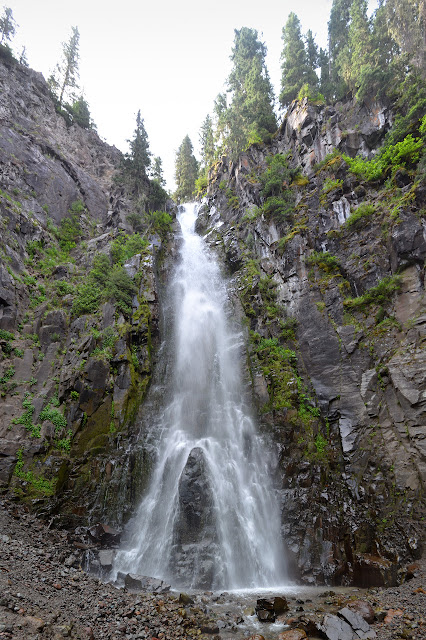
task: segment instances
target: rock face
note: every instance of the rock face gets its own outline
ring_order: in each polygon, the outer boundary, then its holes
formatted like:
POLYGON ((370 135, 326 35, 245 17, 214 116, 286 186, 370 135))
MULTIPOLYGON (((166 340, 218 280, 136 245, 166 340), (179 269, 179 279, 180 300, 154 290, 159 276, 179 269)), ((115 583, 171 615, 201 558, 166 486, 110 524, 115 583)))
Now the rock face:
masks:
POLYGON ((251 146, 234 164, 223 158, 212 171, 197 225, 229 268, 231 295, 249 323, 249 373, 262 427, 274 442, 281 460, 274 476, 282 497, 282 528, 295 574, 306 581, 349 582, 365 585, 394 584, 403 577, 403 562, 421 554, 424 483, 426 478, 425 419, 425 335, 424 260, 426 248, 423 189, 411 182, 388 193, 377 184, 365 183, 353 175, 338 153, 371 157, 392 122, 392 114, 379 105, 336 104, 334 108, 310 106, 306 100, 293 105, 270 147, 251 146), (290 152, 292 167, 300 166, 304 173, 291 187, 296 199, 292 212, 283 217, 264 214, 260 175, 267 170, 266 157, 290 152), (349 217, 356 211, 365 213, 356 220, 349 217))
MULTIPOLYGON (((230 293, 237 313, 246 323, 249 343, 246 373, 262 428, 276 449, 278 465, 272 472, 282 500, 282 530, 294 575, 307 582, 355 583, 367 586, 396 583, 403 578, 405 562, 421 555, 426 465, 424 264, 426 249, 424 220, 425 190, 400 170, 391 191, 354 177, 335 150, 372 157, 392 123, 392 113, 382 105, 346 103, 328 107, 312 106, 306 100, 292 107, 270 147, 253 146, 234 163, 222 158, 211 173, 207 195, 197 226, 220 254, 230 273, 230 293), (258 212, 263 200, 259 175, 267 169, 266 156, 287 153, 303 173, 291 188, 296 197, 292 211, 282 218, 258 212)), ((0 345, 0 481, 2 490, 25 500, 53 523, 71 528, 101 522, 121 528, 147 485, 159 427, 156 409, 163 394, 168 366, 155 358, 161 335, 161 293, 176 252, 174 242, 162 243, 156 239, 121 262, 135 292, 127 310, 108 300, 93 313, 75 313, 76 292, 86 280, 96 258, 120 251, 136 202, 116 180, 121 154, 101 141, 95 132, 68 125, 55 110, 44 77, 17 64, 0 62, 0 345)), ((192 575, 198 586, 210 587, 214 576, 213 553, 216 535, 211 521, 211 495, 200 450, 192 450, 181 478, 175 576, 192 575)), ((101 566, 110 567, 111 557, 104 551, 101 566)))
POLYGON ((206 468, 206 464, 202 449, 194 447, 189 456, 179 481, 179 512, 175 527, 173 565, 172 570, 174 576, 184 584, 188 584, 188 576, 191 576, 191 585, 200 588, 210 588, 214 581, 215 569, 214 558, 216 551, 217 535, 213 510, 214 502, 206 468))
POLYGON ((124 313, 115 302, 107 301, 92 313, 75 313, 73 304, 96 259, 123 245, 133 232, 126 217, 135 211, 132 194, 116 181, 122 153, 101 141, 95 131, 69 126, 55 108, 43 76, 14 62, 0 64, 0 220, 2 227, 0 243, 0 483, 3 489, 32 502, 39 511, 65 526, 102 522, 118 525, 125 520, 147 481, 149 453, 129 449, 125 443, 138 438, 135 417, 150 385, 157 346, 159 342, 159 284, 168 262, 159 258, 164 254, 159 237, 143 250, 139 247, 123 266, 132 283, 134 293, 131 305, 124 313))

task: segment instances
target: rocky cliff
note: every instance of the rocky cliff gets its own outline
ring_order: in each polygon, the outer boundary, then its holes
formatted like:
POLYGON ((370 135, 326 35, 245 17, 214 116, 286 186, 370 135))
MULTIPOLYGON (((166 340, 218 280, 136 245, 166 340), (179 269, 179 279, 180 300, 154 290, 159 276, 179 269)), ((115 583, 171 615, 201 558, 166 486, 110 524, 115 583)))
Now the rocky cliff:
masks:
POLYGON ((248 372, 263 428, 275 445, 279 461, 276 471, 276 485, 282 499, 282 528, 295 573, 305 581, 351 582, 367 585, 396 583, 403 576, 403 565, 421 554, 425 512, 424 485, 426 476, 425 421, 425 356, 424 263, 426 247, 424 187, 409 170, 396 171, 392 179, 368 181, 354 174, 341 156, 373 158, 392 124, 392 112, 382 104, 346 102, 330 107, 311 104, 306 100, 292 105, 271 146, 254 146, 232 163, 225 156, 212 170, 197 227, 222 257, 231 276, 231 290, 246 322, 249 345, 248 372))
MULTIPOLYGON (((425 190, 410 167, 394 172, 389 180, 366 181, 355 174, 342 155, 374 157, 393 121, 392 110, 380 104, 348 102, 329 107, 304 102, 294 104, 269 147, 253 146, 234 163, 223 157, 212 170, 197 226, 224 262, 234 306, 246 328, 248 351, 246 371, 262 429, 276 451, 275 485, 282 502, 282 529, 294 575, 308 582, 392 584, 403 578, 407 562, 421 554, 424 519, 425 444, 424 263, 426 246, 424 222, 425 190)), ((3 491, 27 502, 58 525, 71 527, 102 521, 120 525, 127 520, 149 478, 156 402, 164 392, 157 353, 162 333, 161 297, 176 250, 169 234, 134 233, 129 220, 138 205, 119 178, 121 153, 101 141, 95 132, 68 125, 56 111, 43 76, 12 62, 0 65, 0 209, 2 232, 0 240, 0 480, 3 491), (141 427, 146 437, 137 439, 141 427), (155 370, 158 384, 152 385, 155 370)))
POLYGON ((144 483, 144 473, 135 473, 135 459, 124 444, 132 437, 133 420, 149 386, 159 339, 158 264, 164 268, 161 237, 144 234, 152 242, 140 241, 140 234, 134 234, 126 216, 136 211, 136 205, 119 179, 122 153, 101 141, 96 132, 69 125, 56 111, 43 76, 12 61, 7 65, 0 63, 0 213, 2 232, 0 242, 0 481, 9 494, 31 501, 38 510, 72 526, 105 517, 112 522, 122 522, 144 483), (93 264, 102 265, 95 276, 93 264), (110 270, 107 282, 105 270, 110 270))

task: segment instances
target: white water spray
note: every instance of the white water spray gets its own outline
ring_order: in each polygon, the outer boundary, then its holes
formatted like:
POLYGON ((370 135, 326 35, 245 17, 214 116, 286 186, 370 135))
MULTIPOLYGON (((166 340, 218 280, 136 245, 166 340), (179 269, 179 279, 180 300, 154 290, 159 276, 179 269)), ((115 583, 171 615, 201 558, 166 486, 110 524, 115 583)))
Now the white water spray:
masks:
POLYGON ((175 316, 174 344, 175 354, 171 401, 162 415, 162 433, 150 486, 131 524, 131 534, 126 547, 118 551, 114 570, 152 576, 189 587, 201 586, 217 589, 230 589, 273 586, 285 582, 285 568, 278 503, 269 475, 271 459, 246 406, 239 367, 243 338, 241 332, 231 329, 226 317, 227 293, 216 262, 203 241, 194 231, 198 205, 191 204, 180 208, 179 218, 183 239, 180 262, 169 289, 175 316))

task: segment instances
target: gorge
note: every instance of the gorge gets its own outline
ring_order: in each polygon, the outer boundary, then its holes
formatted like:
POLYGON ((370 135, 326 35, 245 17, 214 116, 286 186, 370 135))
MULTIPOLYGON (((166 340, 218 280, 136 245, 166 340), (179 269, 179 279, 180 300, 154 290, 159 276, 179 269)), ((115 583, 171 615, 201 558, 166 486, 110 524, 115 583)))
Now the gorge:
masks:
MULTIPOLYGON (((121 154, 91 131, 67 123, 55 109, 44 78, 30 69, 0 61, 0 135, 1 194, 0 341, 1 346, 0 477, 3 495, 23 502, 55 528, 67 530, 79 540, 83 529, 100 522, 121 530, 140 507, 150 571, 188 586, 216 587, 266 586, 284 577, 307 584, 395 585, 404 580, 408 566, 422 555, 425 511, 425 378, 424 333, 425 186, 415 175, 415 159, 394 173, 392 182, 368 179, 352 171, 351 158, 372 159, 395 122, 391 105, 367 98, 361 103, 349 97, 331 106, 315 104, 307 98, 293 102, 271 142, 254 144, 235 159, 222 155, 211 168, 193 234, 184 226, 181 240, 175 204, 167 202, 170 224, 136 232, 128 218, 137 207, 133 196, 119 180, 121 154), (192 244, 202 256, 201 235, 215 258, 204 263, 195 290, 182 283, 183 270, 195 274, 192 258, 179 253, 192 244), (151 537, 165 558, 164 544, 175 545, 168 564, 159 568, 151 537), (163 504, 150 531, 147 504, 154 500, 163 504), (180 521, 164 542, 154 532, 166 532, 172 517, 180 521), (265 193, 275 171, 280 175, 278 192, 265 193), (100 293, 101 273, 108 273, 109 297, 100 293), (227 282, 226 313, 217 309, 226 297, 218 271, 227 282), (222 500, 226 514, 218 524, 213 516, 222 500), (208 476, 219 460, 227 471, 208 476), (171 428, 168 440, 162 432, 161 417, 171 428), (65 220, 76 231, 70 243, 65 220), (200 325, 188 321, 188 313, 199 316, 200 325), (204 429, 211 422, 217 441, 204 429), (230 449, 238 465, 226 460, 230 449), (217 454, 218 441, 227 443, 217 454), (234 519, 241 519, 235 536, 234 519), (227 558, 229 540, 235 545, 227 558), (171 299, 179 304, 172 313, 171 299)), ((124 570, 135 566, 122 557, 124 570)), ((136 556, 143 552, 129 540, 136 556)))

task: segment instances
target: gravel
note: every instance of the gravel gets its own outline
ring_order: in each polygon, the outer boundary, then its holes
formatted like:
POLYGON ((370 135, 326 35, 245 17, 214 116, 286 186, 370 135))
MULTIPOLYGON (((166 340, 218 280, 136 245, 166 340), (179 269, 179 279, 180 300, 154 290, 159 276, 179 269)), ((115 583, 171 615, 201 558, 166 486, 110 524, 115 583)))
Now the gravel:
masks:
MULTIPOLYGON (((192 594, 196 604, 182 602, 176 592, 158 595, 145 593, 133 594, 105 583, 84 572, 80 566, 82 551, 69 543, 67 532, 50 529, 22 506, 3 500, 0 504, 0 640, 79 639, 134 640, 138 639, 181 640, 194 638, 216 640, 242 640, 252 633, 243 609, 247 607, 247 596, 242 602, 235 597, 208 593, 192 594), (225 602, 220 612, 215 609, 217 601, 225 602)), ((290 610, 281 622, 291 626, 303 626, 303 619, 310 617, 321 621, 325 613, 334 614, 354 598, 369 601, 377 615, 372 627, 380 640, 403 638, 415 640, 426 639, 426 562, 422 560, 412 567, 412 578, 398 587, 385 589, 317 591, 315 596, 301 600, 296 596, 288 598, 290 610)), ((261 625, 257 633, 264 636, 266 640, 278 640, 280 630, 269 625, 261 625)), ((257 599, 253 595, 253 607, 257 599)))

